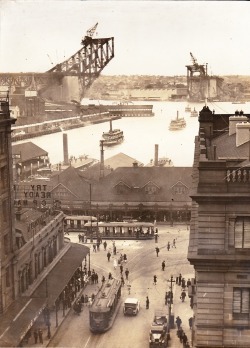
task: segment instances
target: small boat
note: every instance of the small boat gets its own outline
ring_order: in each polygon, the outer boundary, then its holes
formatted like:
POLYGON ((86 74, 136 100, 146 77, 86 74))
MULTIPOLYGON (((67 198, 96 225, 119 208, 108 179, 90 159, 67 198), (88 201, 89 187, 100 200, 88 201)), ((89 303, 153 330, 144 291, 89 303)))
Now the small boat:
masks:
POLYGON ((191 110, 190 116, 193 117, 197 117, 198 115, 198 111, 194 108, 192 112, 191 110))
POLYGON ((102 136, 103 140, 103 142, 102 140, 104 146, 110 146, 115 145, 121 143, 124 139, 123 131, 122 131, 119 129, 112 129, 112 119, 110 119, 110 130, 107 132, 103 132, 102 136))
POLYGON ((186 127, 186 122, 184 118, 179 118, 179 113, 177 110, 177 115, 176 119, 172 120, 171 121, 169 126, 169 130, 180 130, 186 127))
POLYGON ((191 112, 191 108, 188 104, 185 108, 185 112, 191 112))

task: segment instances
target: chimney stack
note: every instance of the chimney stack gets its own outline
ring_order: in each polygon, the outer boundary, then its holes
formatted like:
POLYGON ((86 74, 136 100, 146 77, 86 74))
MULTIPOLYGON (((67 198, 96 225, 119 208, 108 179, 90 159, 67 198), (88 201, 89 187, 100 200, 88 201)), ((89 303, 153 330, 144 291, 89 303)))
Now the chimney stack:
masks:
POLYGON ((154 166, 158 166, 158 151, 159 145, 157 144, 155 144, 155 153, 154 166))
POLYGON ((239 112, 236 111, 234 116, 230 116, 229 119, 229 136, 235 134, 236 132, 236 124, 242 122, 247 122, 248 118, 246 116, 240 115, 239 116, 239 112))
POLYGON ((63 148, 64 160, 64 164, 67 165, 69 164, 68 147, 68 141, 67 134, 65 133, 63 133, 63 148))
POLYGON ((103 178, 104 176, 104 155, 103 142, 105 141, 101 140, 100 141, 100 178, 103 178))
POLYGON ((248 122, 240 122, 242 123, 237 123, 236 128, 236 147, 237 147, 241 145, 250 141, 250 123, 248 122))

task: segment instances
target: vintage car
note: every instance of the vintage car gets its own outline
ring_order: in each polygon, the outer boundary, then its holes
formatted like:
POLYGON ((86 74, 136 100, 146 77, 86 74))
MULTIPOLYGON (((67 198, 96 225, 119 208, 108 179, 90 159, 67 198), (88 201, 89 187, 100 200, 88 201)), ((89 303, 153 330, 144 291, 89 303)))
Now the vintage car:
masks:
POLYGON ((136 298, 128 298, 124 301, 124 305, 123 310, 124 315, 137 315, 139 311, 140 307, 140 303, 138 299, 136 298))

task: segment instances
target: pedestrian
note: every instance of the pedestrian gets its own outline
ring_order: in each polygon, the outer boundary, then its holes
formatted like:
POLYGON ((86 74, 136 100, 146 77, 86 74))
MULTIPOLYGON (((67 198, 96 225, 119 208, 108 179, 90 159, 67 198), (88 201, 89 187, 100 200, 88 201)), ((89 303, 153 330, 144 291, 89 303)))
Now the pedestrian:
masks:
POLYGON ((146 300, 146 309, 149 309, 149 299, 147 295, 146 300))
POLYGON ((125 277, 121 276, 121 284, 123 287, 125 283, 124 278, 125 277))
POLYGON ((187 283, 187 287, 191 286, 191 281, 188 277, 187 283))
POLYGON ((111 253, 109 252, 107 253, 108 263, 110 261, 111 253))
POLYGON ((158 247, 155 248, 157 257, 158 257, 159 251, 160 251, 158 247))
POLYGON ((115 271, 117 267, 117 259, 115 258, 113 261, 113 265, 115 271))
POLYGON ((116 254, 116 252, 117 250, 115 245, 113 248, 113 252, 115 256, 116 254))
POLYGON ((167 249, 169 252, 170 248, 170 242, 168 242, 167 245, 167 249))
POLYGON ((126 268, 125 272, 126 280, 128 280, 129 272, 128 268, 126 268))
POLYGON ((113 279, 112 274, 113 273, 109 272, 108 279, 111 280, 113 279))
POLYGON ((159 234, 155 233, 155 243, 158 243, 158 235, 159 234))
POLYGON ((125 254, 124 253, 123 258, 123 259, 126 264, 127 260, 127 255, 125 254))
POLYGON ((39 343, 43 343, 43 333, 42 329, 39 328, 38 331, 39 343))
POLYGON ((181 318, 178 316, 177 315, 176 322, 175 320, 177 327, 178 331, 179 330, 181 326, 182 322, 181 318))
POLYGON ((35 344, 37 344, 38 336, 38 331, 36 328, 33 333, 35 344))
POLYGON ((189 323, 190 331, 192 329, 193 323, 193 317, 191 317, 188 319, 189 323))
POLYGON ((168 292, 166 292, 165 295, 165 305, 169 304, 168 303, 168 292))
POLYGON ((107 242, 105 240, 103 244, 104 248, 104 251, 106 251, 107 246, 107 242))
POLYGON ((183 332, 182 339, 183 347, 187 347, 186 346, 188 339, 185 333, 186 332, 183 332))
POLYGON ((96 244, 93 244, 93 252, 96 252, 96 244))
POLYGON ((175 248, 176 248, 176 240, 174 238, 173 241, 172 247, 175 248))
POLYGON ((187 293, 183 290, 181 294, 181 299, 183 303, 185 300, 186 294, 187 293))
POLYGON ((121 263, 120 268, 120 272, 122 275, 123 271, 123 265, 121 263))
POLYGON ((156 285, 157 283, 157 276, 155 274, 153 277, 153 284, 156 285))
POLYGON ((162 264, 162 271, 166 270, 165 269, 165 261, 163 261, 162 264))
POLYGON ((180 326, 180 328, 177 332, 177 336, 178 336, 181 343, 183 342, 183 336, 184 332, 182 328, 180 326))
POLYGON ((186 286, 186 283, 185 278, 182 278, 181 285, 184 290, 186 286))
POLYGON ((105 280, 105 276, 103 274, 102 279, 102 284, 104 284, 105 280))
POLYGON ((178 279, 178 285, 181 285, 182 276, 180 272, 178 279))
POLYGON ((85 294, 85 298, 84 302, 87 306, 88 302, 88 298, 89 298, 87 294, 85 294))

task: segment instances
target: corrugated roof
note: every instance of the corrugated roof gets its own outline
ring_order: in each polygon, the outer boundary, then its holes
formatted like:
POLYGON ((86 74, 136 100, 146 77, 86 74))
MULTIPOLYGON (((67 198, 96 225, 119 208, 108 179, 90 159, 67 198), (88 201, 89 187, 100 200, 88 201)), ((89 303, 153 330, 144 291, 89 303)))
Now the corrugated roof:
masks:
POLYGON ((41 156, 45 156, 48 155, 48 152, 47 152, 38 146, 31 142, 26 142, 24 143, 12 145, 12 154, 18 154, 18 156, 21 152, 21 160, 17 161, 20 162, 24 162, 41 156))

